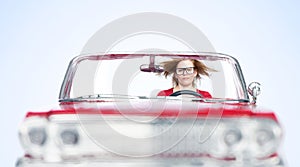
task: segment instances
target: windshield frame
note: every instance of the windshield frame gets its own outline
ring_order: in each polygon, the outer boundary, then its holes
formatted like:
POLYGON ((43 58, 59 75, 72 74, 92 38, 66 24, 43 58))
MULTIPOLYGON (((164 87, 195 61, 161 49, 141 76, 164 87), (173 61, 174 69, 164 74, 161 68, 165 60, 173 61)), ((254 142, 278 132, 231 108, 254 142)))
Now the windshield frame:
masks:
MULTIPOLYGON (((177 58, 195 58, 199 60, 204 59, 209 60, 207 59, 214 60, 225 59, 235 64, 234 68, 236 71, 239 82, 240 81, 243 93, 245 97, 239 100, 246 101, 250 101, 249 97, 247 92, 246 85, 242 71, 239 62, 233 57, 225 54, 208 52, 180 52, 175 54, 159 53, 133 53, 135 54, 128 53, 124 53, 120 52, 122 53, 103 53, 92 55, 80 55, 76 57, 73 58, 70 62, 61 87, 59 95, 59 102, 68 101, 76 99, 77 98, 71 98, 70 95, 71 88, 73 83, 73 78, 76 72, 78 64, 82 61, 85 60, 102 60, 121 59, 125 59, 138 57, 149 56, 165 56, 177 58)), ((238 100, 240 99, 235 99, 238 100)))

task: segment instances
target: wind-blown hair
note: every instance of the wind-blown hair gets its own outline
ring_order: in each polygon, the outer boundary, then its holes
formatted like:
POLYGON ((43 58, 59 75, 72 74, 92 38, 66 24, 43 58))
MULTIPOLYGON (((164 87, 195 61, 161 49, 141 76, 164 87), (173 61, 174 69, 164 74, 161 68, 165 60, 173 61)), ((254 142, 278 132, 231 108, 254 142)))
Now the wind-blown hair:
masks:
MULTIPOLYGON (((173 59, 173 60, 162 62, 161 65, 163 66, 164 70, 164 71, 162 74, 167 78, 168 76, 173 74, 172 81, 173 85, 176 86, 178 85, 178 81, 175 76, 174 74, 176 70, 178 63, 184 60, 189 60, 193 63, 195 68, 193 69, 197 72, 196 79, 201 79, 200 74, 202 75, 209 76, 209 71, 217 71, 215 70, 210 68, 206 66, 206 65, 199 61, 195 59, 173 59)), ((193 86, 195 86, 195 82, 194 80, 193 86)))

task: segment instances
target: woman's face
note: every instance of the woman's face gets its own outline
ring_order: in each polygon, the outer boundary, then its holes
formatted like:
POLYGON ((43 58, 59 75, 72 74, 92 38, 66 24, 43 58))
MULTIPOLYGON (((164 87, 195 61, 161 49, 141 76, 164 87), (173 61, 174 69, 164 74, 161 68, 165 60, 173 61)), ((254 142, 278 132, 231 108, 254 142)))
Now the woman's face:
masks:
POLYGON ((195 69, 193 68, 195 67, 192 61, 190 60, 182 60, 184 61, 180 61, 177 65, 175 73, 175 78, 177 78, 178 82, 178 84, 185 87, 190 86, 192 86, 195 76, 196 78, 197 73, 195 69))

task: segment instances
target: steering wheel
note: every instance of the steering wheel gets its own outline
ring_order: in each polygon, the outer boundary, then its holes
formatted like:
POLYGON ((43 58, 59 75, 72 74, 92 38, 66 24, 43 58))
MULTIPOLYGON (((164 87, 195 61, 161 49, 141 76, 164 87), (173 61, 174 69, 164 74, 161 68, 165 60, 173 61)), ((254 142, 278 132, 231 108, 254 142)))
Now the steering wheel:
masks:
POLYGON ((179 90, 181 91, 177 91, 173 93, 170 95, 168 96, 177 96, 185 94, 191 95, 199 97, 201 97, 202 99, 203 95, 197 92, 189 90, 179 90))

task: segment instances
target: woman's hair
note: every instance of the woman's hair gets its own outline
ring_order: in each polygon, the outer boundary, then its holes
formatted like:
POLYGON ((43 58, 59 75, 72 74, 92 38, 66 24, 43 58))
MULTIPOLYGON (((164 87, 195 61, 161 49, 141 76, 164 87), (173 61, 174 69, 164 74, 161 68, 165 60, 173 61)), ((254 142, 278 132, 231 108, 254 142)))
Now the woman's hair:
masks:
MULTIPOLYGON (((179 62, 186 60, 190 60, 194 65, 194 70, 197 71, 196 79, 201 79, 200 74, 203 75, 209 76, 209 71, 217 71, 215 70, 210 68, 206 66, 206 65, 199 61, 195 59, 173 59, 173 60, 162 62, 161 65, 163 66, 164 70, 163 74, 166 78, 170 75, 173 74, 173 76, 172 81, 175 86, 179 85, 178 84, 178 82, 174 74, 176 70, 176 68, 179 62)), ((193 86, 195 86, 195 83, 193 83, 193 86)))

